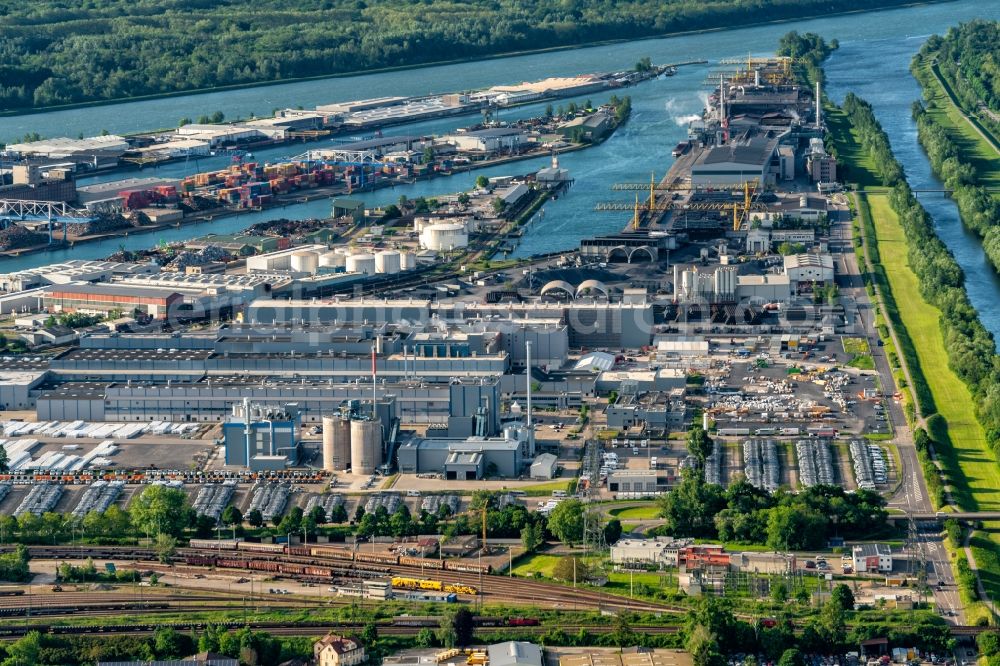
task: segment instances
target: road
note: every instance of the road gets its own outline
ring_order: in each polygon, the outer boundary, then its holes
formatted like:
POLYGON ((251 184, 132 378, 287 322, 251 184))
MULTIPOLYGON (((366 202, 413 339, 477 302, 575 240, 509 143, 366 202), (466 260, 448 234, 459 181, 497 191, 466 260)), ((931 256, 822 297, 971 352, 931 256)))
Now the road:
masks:
MULTIPOLYGON (((858 320, 871 350, 884 395, 891 395, 897 391, 891 368, 875 328, 875 310, 866 290, 853 245, 852 221, 840 219, 831 230, 830 248, 841 272, 838 282, 842 295, 854 300, 858 320)), ((900 403, 894 400, 887 400, 887 411, 895 433, 894 439, 899 457, 897 473, 900 483, 889 502, 890 507, 902 510, 908 514, 934 514, 934 510, 917 455, 912 436, 900 403)), ((940 529, 936 527, 929 530, 916 529, 913 534, 914 548, 918 550, 927 564, 928 583, 934 591, 935 605, 951 624, 964 624, 962 606, 953 572, 940 529)), ((910 386, 914 385, 904 364, 903 372, 910 386)), ((900 348, 890 323, 890 332, 896 348, 900 348)), ((864 249, 865 261, 870 263, 867 245, 864 249)), ((879 294, 879 307, 885 308, 879 294)))

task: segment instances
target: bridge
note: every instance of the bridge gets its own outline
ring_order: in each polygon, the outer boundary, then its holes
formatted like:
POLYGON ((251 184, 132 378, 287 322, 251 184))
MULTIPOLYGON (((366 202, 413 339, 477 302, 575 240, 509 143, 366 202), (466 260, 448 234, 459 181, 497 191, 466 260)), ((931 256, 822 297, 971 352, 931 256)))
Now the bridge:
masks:
POLYGON ((892 521, 899 520, 908 520, 911 518, 917 522, 941 522, 951 519, 961 521, 996 521, 1000 520, 1000 511, 962 512, 939 512, 933 513, 889 514, 887 519, 892 521))
POLYGON ((53 201, 41 201, 0 199, 0 228, 5 228, 10 221, 29 222, 43 222, 47 223, 49 243, 53 243, 53 223, 63 223, 64 241, 66 236, 66 224, 92 221, 96 218, 91 212, 75 208, 63 202, 53 201))

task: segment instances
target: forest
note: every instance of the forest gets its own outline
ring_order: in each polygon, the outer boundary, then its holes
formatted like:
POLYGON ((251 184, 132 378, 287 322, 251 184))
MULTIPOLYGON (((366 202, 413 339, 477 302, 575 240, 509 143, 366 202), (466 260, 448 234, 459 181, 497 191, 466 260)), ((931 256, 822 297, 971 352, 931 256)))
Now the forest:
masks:
POLYGON ((943 36, 934 35, 929 38, 920 51, 920 57, 933 57, 941 76, 946 80, 961 106, 968 112, 974 114, 994 132, 1000 130, 1000 23, 993 21, 975 20, 951 29, 943 36), (988 113, 977 113, 984 108, 988 113))
POLYGON ((414 65, 618 39, 629 39, 844 11, 904 4, 907 0, 761 0, 750 5, 742 0, 673 0, 667 2, 580 0, 315 0, 258 0, 252 3, 226 0, 93 0, 84 3, 56 0, 28 2, 0 1, 0 111, 129 98, 230 85, 256 83, 414 65))

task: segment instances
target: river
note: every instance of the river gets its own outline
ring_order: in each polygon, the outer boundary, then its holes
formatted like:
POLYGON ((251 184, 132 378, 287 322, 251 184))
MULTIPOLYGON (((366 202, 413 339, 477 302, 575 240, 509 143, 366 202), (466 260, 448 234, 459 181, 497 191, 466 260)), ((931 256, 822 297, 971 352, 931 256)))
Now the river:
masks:
MULTIPOLYGON (((657 64, 704 59, 715 63, 724 58, 772 53, 781 35, 790 30, 811 31, 840 41, 841 47, 827 62, 828 92, 837 101, 850 89, 871 101, 914 188, 935 182, 918 143, 908 107, 920 92, 908 69, 910 59, 929 35, 971 18, 1000 18, 1000 2, 961 1, 580 49, 337 79, 321 80, 0 119, 0 137, 13 138, 35 130, 46 137, 104 130, 123 133, 177 125, 178 119, 221 110, 228 116, 270 113, 276 106, 300 104, 306 108, 324 103, 384 95, 416 95, 593 71, 624 69, 647 54, 657 64)), ((576 181, 567 194, 545 205, 545 215, 530 226, 518 251, 523 254, 574 248, 581 238, 619 230, 628 221, 629 213, 593 213, 596 201, 628 197, 610 190, 612 182, 648 180, 652 171, 660 178, 671 163, 670 149, 686 135, 686 120, 702 108, 707 90, 703 85, 707 66, 682 67, 676 76, 647 82, 625 91, 633 100, 632 117, 605 144, 560 157, 576 181)), ((320 217, 329 214, 329 201, 322 200, 150 233, 80 245, 76 248, 0 259, 0 273, 72 258, 97 258, 109 255, 120 246, 134 249, 208 233, 229 233, 266 219, 320 217)), ((989 330, 1000 335, 1000 313, 989 306, 1000 298, 1000 284, 984 259, 978 240, 963 230, 953 203, 942 197, 924 196, 923 201, 934 217, 944 242, 954 251, 967 276, 970 296, 989 330)), ((368 203, 389 203, 403 194, 411 197, 467 190, 477 175, 517 174, 540 168, 548 160, 541 158, 360 195, 368 203)), ((429 121, 412 126, 388 129, 386 133, 439 133, 475 121, 473 116, 429 121)), ((196 163, 168 165, 147 173, 175 176, 225 165, 223 157, 196 163)), ((299 152, 286 147, 255 152, 256 159, 274 159, 299 152)), ((544 104, 504 112, 508 118, 539 114, 544 104)), ((607 95, 593 94, 594 103, 606 101, 607 95)))

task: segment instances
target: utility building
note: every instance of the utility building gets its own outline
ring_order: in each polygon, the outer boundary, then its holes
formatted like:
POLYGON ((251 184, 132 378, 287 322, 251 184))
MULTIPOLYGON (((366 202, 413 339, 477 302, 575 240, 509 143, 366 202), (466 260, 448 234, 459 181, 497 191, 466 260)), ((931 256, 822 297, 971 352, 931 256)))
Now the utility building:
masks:
POLYGON ((253 404, 246 400, 235 405, 229 421, 223 425, 223 433, 226 464, 247 467, 253 471, 279 470, 299 464, 299 447, 298 436, 300 424, 298 404, 287 404, 282 407, 253 404))

